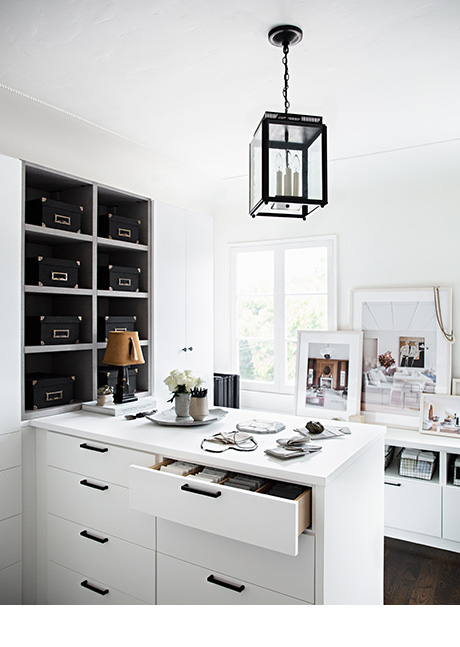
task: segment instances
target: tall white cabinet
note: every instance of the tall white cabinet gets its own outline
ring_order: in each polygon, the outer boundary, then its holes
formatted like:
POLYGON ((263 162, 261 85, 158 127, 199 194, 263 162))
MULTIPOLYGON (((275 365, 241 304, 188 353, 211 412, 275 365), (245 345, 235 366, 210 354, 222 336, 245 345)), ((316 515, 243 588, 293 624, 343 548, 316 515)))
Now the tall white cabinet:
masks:
POLYGON ((213 237, 212 218, 163 203, 155 202, 153 220, 154 268, 154 392, 158 398, 167 398, 169 391, 162 382, 172 369, 191 369, 194 375, 202 377, 206 381, 211 403, 213 384, 213 237))
POLYGON ((20 269, 21 245, 21 161, 0 155, 0 203, 2 207, 2 234, 0 238, 0 254, 1 274, 3 278, 1 295, 3 304, 2 323, 3 351, 2 349, 3 368, 0 386, 0 402, 2 413, 2 420, 0 428, 0 604, 21 604, 22 594, 21 578, 22 574, 22 510, 20 409, 21 403, 21 342, 20 337, 21 323, 21 273, 20 269))

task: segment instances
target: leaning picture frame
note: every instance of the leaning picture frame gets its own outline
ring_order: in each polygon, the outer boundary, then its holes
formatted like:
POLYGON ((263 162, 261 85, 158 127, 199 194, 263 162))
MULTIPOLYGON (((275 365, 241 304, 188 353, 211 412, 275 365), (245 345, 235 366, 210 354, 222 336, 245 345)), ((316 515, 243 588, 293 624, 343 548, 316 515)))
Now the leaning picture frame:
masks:
POLYGON ((452 395, 460 395, 460 379, 458 378, 453 378, 452 381, 452 395))
POLYGON ((419 420, 419 429, 420 433, 455 438, 460 442, 460 395, 445 395, 423 394, 419 420))
POLYGON ((295 413, 299 416, 308 416, 326 419, 337 418, 347 421, 350 416, 359 413, 360 405, 362 354, 362 333, 351 331, 330 331, 298 330, 297 347, 295 393, 295 413))
POLYGON ((452 288, 400 288, 396 289, 363 289, 353 290, 351 296, 351 311, 352 329, 363 331, 363 353, 361 411, 366 422, 413 429, 418 429, 422 397, 423 393, 451 394, 451 368, 452 346, 451 340, 452 310, 452 288))

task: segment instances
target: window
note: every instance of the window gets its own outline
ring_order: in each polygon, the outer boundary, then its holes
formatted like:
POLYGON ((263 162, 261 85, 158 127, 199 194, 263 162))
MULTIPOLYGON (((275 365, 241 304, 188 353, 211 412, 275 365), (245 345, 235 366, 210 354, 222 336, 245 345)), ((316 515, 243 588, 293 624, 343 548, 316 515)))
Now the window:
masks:
POLYGON ((231 247, 232 275, 232 333, 234 369, 241 377, 242 388, 293 394, 296 368, 297 329, 335 330, 336 326, 335 249, 335 237, 327 237, 235 245, 231 247))

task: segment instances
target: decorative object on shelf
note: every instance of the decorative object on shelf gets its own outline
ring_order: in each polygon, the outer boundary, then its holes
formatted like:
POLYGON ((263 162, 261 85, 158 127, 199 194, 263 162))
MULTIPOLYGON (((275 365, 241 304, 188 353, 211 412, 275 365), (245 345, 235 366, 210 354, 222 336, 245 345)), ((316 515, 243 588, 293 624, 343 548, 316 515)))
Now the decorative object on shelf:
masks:
POLYGON ((75 376, 70 376, 38 372, 34 373, 27 373, 25 377, 25 403, 26 409, 33 410, 69 404, 73 402, 74 394, 74 390, 75 376))
MULTIPOLYGON (((398 289, 370 289, 354 290, 352 294, 352 329, 363 331, 363 352, 361 409, 366 421, 415 429, 419 428, 419 418, 423 393, 449 394, 451 389, 451 366, 452 344, 446 336, 445 331, 439 322, 444 322, 451 331, 452 288, 402 288, 398 289), (389 354, 395 361, 389 368, 382 365, 381 359, 389 354)), ((453 332, 447 336, 452 339, 453 332)))
POLYGON ((291 25, 283 25, 272 28, 268 35, 269 41, 272 45, 283 48, 284 82, 283 94, 285 107, 285 113, 266 112, 256 129, 250 148, 250 215, 290 217, 305 219, 312 211, 327 204, 327 129, 321 117, 287 113, 290 106, 287 96, 289 75, 288 66, 289 47, 297 44, 302 40, 303 34, 301 28, 291 25))
POLYGON ((97 402, 98 406, 102 406, 113 403, 113 390, 112 386, 106 385, 98 387, 97 392, 97 402))
POLYGON ((141 270, 141 268, 119 266, 111 265, 105 266, 98 266, 98 285, 99 289, 102 289, 118 291, 139 292, 139 285, 141 270))
POLYGON ((83 207, 76 205, 41 197, 40 199, 27 200, 25 210, 26 222, 32 224, 43 227, 48 227, 76 233, 80 233, 81 225, 81 217, 83 214, 83 207))
POLYGON ((98 235, 109 239, 120 240, 137 244, 139 243, 139 232, 141 220, 120 216, 114 213, 108 213, 108 214, 98 216, 98 235))
POLYGON ((107 345, 103 361, 104 364, 119 367, 118 377, 114 397, 114 404, 123 404, 127 402, 137 401, 138 398, 131 392, 129 381, 128 366, 144 364, 144 360, 139 341, 138 333, 134 331, 110 331, 107 345))
POLYGON ((207 425, 220 420, 227 415, 227 411, 219 408, 211 408, 208 415, 202 420, 194 420, 191 416, 181 417, 176 415, 175 408, 171 408, 171 409, 158 413, 152 416, 146 416, 148 419, 157 424, 167 426, 196 426, 207 425))
POLYGON ((203 420, 209 414, 207 393, 207 389, 198 388, 194 388, 191 390, 190 397, 189 414, 194 420, 199 421, 203 420))
POLYGON ((399 474, 406 477, 423 479, 424 480, 431 480, 437 463, 437 455, 431 451, 427 451, 410 448, 404 448, 400 455, 399 474))
POLYGON ((41 256, 26 258, 25 265, 25 281, 27 285, 49 286, 60 288, 65 287, 78 288, 80 261, 45 257, 41 256))
POLYGON ((460 396, 456 395, 445 395, 423 394, 420 411, 419 430, 421 433, 458 438, 460 442, 460 396))
POLYGON ((342 415, 346 418, 359 413, 360 407, 361 368, 362 358, 362 333, 345 331, 298 331, 297 358, 295 395, 296 401, 295 407, 296 415, 317 416, 330 419, 342 415), (325 359, 321 351, 328 344, 334 344, 334 358, 325 359))
POLYGON ((38 316, 25 316, 25 337, 26 345, 49 345, 78 344, 79 341, 82 316, 57 316, 42 315, 38 316))
POLYGON ((167 402, 174 402, 175 409, 177 417, 186 417, 190 415, 189 410, 190 406, 191 390, 200 388, 204 382, 202 378, 193 376, 192 372, 187 369, 181 371, 174 369, 163 381, 169 389, 173 396, 167 402))

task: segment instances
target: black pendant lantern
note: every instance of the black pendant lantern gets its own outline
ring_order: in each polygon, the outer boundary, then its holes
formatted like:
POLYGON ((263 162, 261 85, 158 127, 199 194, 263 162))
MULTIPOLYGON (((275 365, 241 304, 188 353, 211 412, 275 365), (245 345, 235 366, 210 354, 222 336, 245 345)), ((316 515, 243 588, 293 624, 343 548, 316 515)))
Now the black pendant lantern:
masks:
POLYGON ((285 67, 283 96, 285 101, 285 113, 266 112, 256 130, 250 146, 250 213, 251 217, 260 216, 292 217, 305 219, 312 211, 327 204, 327 129, 321 117, 287 113, 290 106, 287 95, 289 77, 287 60, 289 48, 302 40, 302 30, 296 26, 284 25, 272 29, 268 36, 270 43, 278 47, 282 47, 284 55, 282 61, 285 67))

